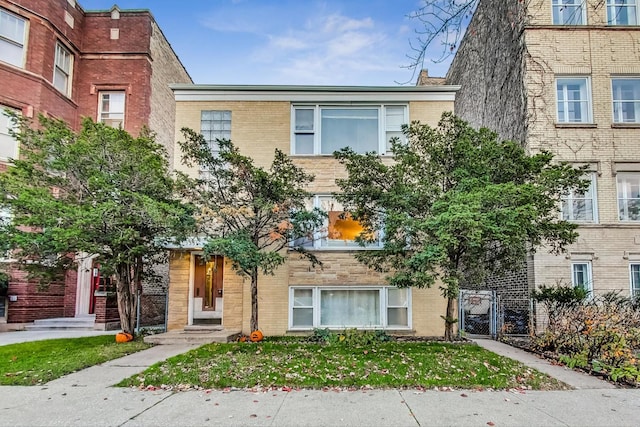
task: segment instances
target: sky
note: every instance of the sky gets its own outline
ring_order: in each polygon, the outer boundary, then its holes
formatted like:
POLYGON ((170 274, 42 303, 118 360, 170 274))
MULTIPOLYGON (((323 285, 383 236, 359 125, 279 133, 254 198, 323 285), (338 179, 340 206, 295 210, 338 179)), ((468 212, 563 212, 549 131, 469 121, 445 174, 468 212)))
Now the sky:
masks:
MULTIPOLYGON (((116 3, 120 9, 146 9, 150 11, 195 83, 201 84, 352 85, 395 86, 401 84, 415 84, 417 75, 405 67, 410 64, 411 42, 416 43, 416 29, 420 28, 419 22, 406 16, 420 6, 421 0, 137 0, 78 0, 84 10, 108 10, 116 3)), ((445 76, 450 59, 437 64, 428 59, 423 63, 430 76, 445 76)), ((443 50, 435 45, 432 58, 438 59, 443 50)))

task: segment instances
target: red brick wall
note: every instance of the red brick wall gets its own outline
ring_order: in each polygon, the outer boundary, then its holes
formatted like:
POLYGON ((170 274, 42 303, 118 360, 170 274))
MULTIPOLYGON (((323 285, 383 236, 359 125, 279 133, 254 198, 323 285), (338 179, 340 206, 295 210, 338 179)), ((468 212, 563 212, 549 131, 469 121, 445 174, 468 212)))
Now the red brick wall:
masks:
POLYGON ((45 290, 39 290, 36 284, 28 281, 25 272, 17 270, 11 270, 11 278, 7 295, 17 295, 17 301, 14 302, 8 301, 8 323, 18 323, 31 322, 37 319, 54 318, 63 316, 64 295, 64 285, 60 284, 50 284, 45 290))
POLYGON ((120 320, 118 310, 117 304, 117 300, 115 294, 105 294, 96 296, 95 311, 96 318, 95 319, 95 323, 105 323, 116 322, 120 320))
POLYGON ((74 317, 75 315, 76 298, 77 286, 77 270, 71 270, 66 272, 65 280, 64 297, 63 302, 64 308, 63 313, 64 317, 74 317))

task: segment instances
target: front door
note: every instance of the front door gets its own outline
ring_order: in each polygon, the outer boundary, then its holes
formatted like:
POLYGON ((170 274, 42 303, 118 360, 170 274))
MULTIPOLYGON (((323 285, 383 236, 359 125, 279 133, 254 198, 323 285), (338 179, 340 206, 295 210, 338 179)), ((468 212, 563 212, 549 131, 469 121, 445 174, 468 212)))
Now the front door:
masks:
POLYGON ((195 313, 211 311, 222 311, 223 285, 223 279, 224 257, 217 255, 213 255, 206 263, 202 256, 199 255, 195 257, 194 290, 195 313))

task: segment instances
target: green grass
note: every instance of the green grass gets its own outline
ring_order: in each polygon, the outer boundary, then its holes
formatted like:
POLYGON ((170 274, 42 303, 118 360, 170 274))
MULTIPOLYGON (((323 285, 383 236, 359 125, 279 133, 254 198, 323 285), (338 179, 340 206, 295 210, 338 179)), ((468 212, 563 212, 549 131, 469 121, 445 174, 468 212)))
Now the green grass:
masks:
POLYGON ((382 342, 364 346, 333 345, 282 341, 273 341, 254 344, 247 343, 209 344, 152 366, 144 372, 121 382, 121 386, 186 388, 193 387, 220 389, 229 387, 246 388, 293 387, 301 388, 347 387, 352 388, 451 387, 472 389, 483 388, 503 389, 507 388, 558 389, 565 388, 564 384, 520 363, 489 352, 476 345, 420 342, 382 342))
POLYGON ((65 339, 56 339, 30 342, 0 346, 0 385, 35 385, 45 383, 70 373, 151 347, 141 341, 135 341, 120 344, 116 343, 113 334, 92 337, 65 339))

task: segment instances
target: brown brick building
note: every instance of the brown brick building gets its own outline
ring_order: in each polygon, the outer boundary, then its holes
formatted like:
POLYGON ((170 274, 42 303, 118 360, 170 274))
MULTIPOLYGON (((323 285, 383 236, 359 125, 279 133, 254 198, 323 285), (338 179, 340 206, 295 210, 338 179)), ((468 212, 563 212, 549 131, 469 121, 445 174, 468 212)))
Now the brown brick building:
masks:
MULTIPOLYGON (((169 83, 191 83, 191 79, 148 10, 119 10, 115 5, 110 11, 86 11, 74 0, 0 0, 0 108, 13 110, 33 119, 41 114, 65 120, 74 129, 78 128, 83 117, 89 117, 124 129, 135 135, 146 125, 156 133, 158 142, 164 145, 170 154, 174 151, 175 102, 169 83)), ((85 316, 95 309, 92 300, 91 259, 80 265, 79 274, 73 272, 68 275, 66 286, 52 285, 47 292, 39 292, 18 273, 14 273, 5 296, 0 294, 0 322, 18 324, 43 318, 85 316)), ((0 119, 0 171, 5 169, 9 159, 19 156, 19 148, 9 135, 7 119, 3 114, 0 119)), ((146 291, 150 300, 157 294, 158 305, 164 307, 164 283, 148 284, 146 291)))
POLYGON ((562 256, 553 256, 542 248, 528 258, 520 271, 508 278, 496 278, 490 285, 500 291, 507 300, 520 301, 522 310, 527 308, 530 291, 542 285, 563 284, 586 287, 597 295, 614 290, 625 296, 640 293, 640 153, 638 143, 640 136, 640 7, 638 0, 612 1, 534 0, 519 2, 481 0, 448 73, 447 83, 463 85, 455 100, 455 112, 475 126, 485 126, 495 130, 503 137, 520 141, 533 153, 545 150, 552 152, 556 159, 587 167, 591 186, 586 194, 568 194, 559 208, 558 216, 579 224, 580 238, 562 256))

